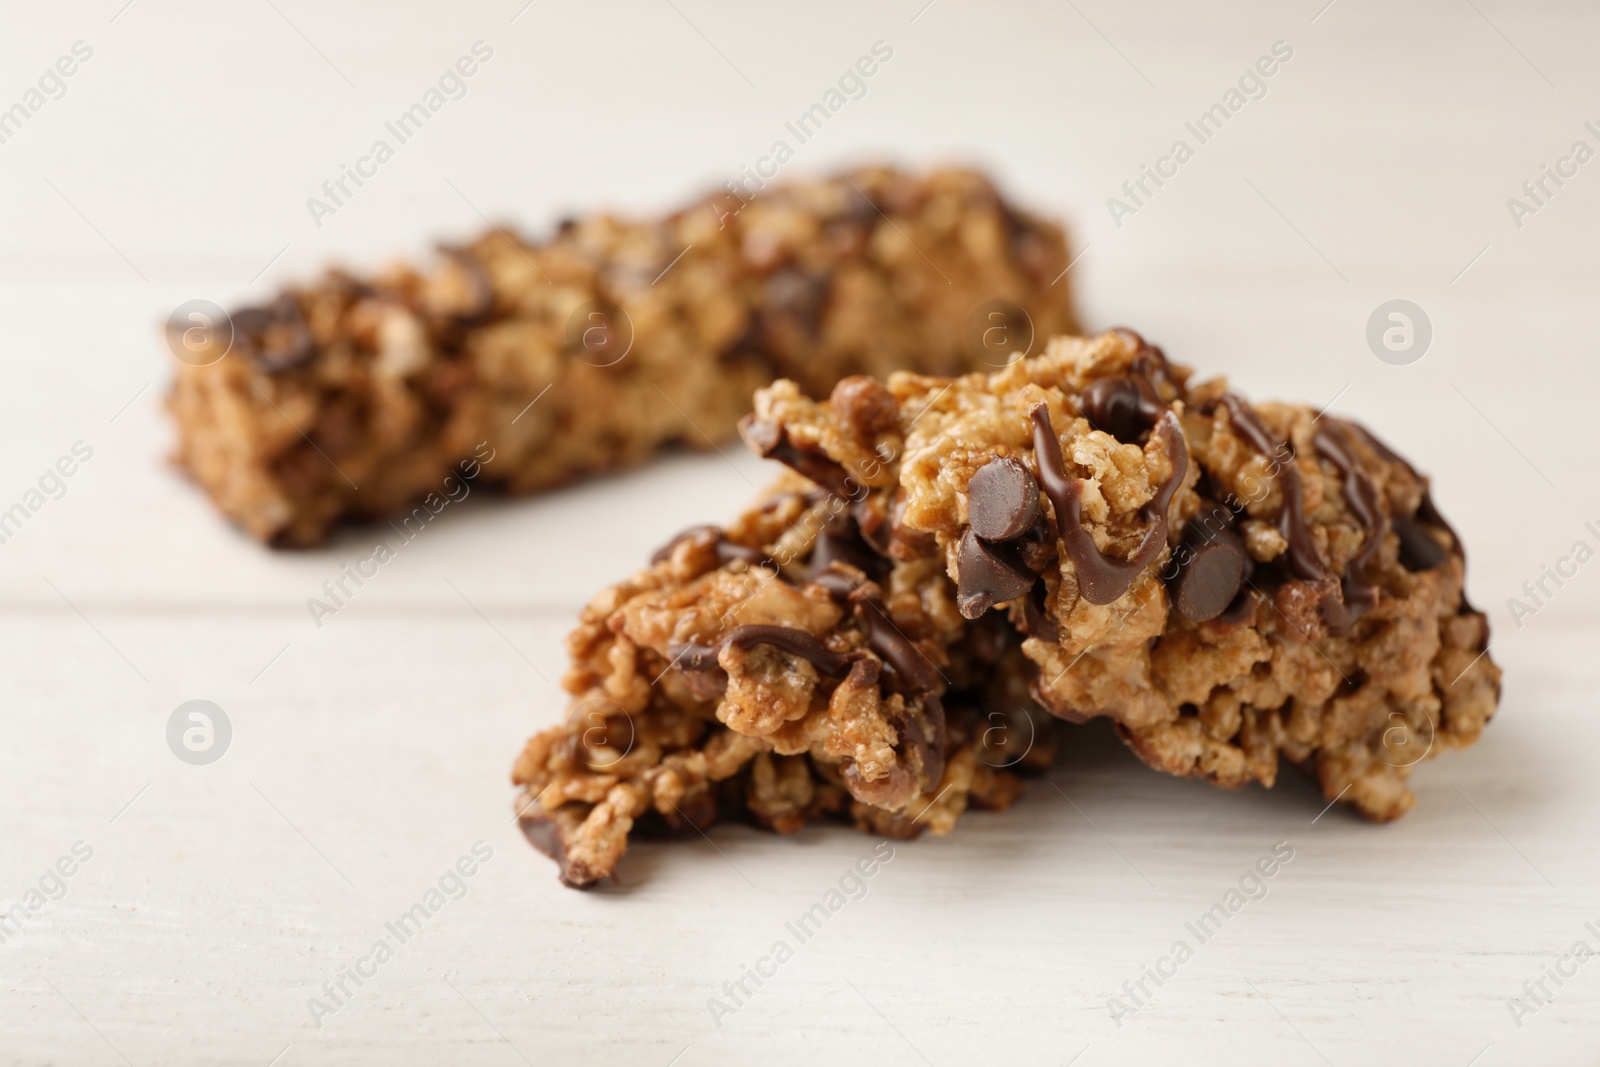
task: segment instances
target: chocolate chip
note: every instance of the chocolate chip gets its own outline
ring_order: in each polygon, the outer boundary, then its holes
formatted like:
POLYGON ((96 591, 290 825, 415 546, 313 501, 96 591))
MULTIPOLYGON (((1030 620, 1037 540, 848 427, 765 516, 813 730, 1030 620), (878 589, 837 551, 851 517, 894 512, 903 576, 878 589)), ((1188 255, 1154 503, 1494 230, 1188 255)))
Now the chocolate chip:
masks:
POLYGON ((1016 458, 994 458, 977 471, 967 485, 970 529, 979 537, 988 541, 1012 541, 1028 531, 1039 515, 1039 494, 1037 482, 1023 463, 1016 458))
POLYGON ((1142 411, 1141 395, 1136 385, 1127 378, 1106 378, 1094 382, 1083 393, 1081 407, 1083 414, 1095 428, 1110 434, 1122 442, 1136 442, 1148 426, 1142 411))
POLYGON ((1245 577, 1248 558, 1242 547, 1233 538, 1219 537, 1209 542, 1187 545, 1179 572, 1171 587, 1174 607, 1182 617, 1194 622, 1204 622, 1221 616, 1237 597, 1245 577))
POLYGON ((978 618, 996 604, 1015 599, 1027 593, 1037 579, 1006 546, 988 545, 969 528, 963 536, 958 552, 958 572, 957 606, 963 616, 969 620, 978 618))
POLYGON ((756 566, 767 561, 767 555, 758 549, 735 543, 724 538, 717 541, 716 550, 719 561, 725 564, 736 560, 744 562, 751 566, 756 566))
POLYGON ((1217 619, 1216 622, 1229 627, 1235 627, 1253 624, 1256 603, 1263 598, 1252 590, 1244 590, 1217 619))
POLYGON ((1414 518, 1396 516, 1390 522, 1399 539, 1399 560, 1408 571, 1419 572, 1434 569, 1447 561, 1449 553, 1427 530, 1425 526, 1414 518))
POLYGON ((863 537, 856 515, 861 510, 859 506, 836 514, 829 520, 815 540, 808 562, 808 573, 814 576, 826 570, 835 562, 849 564, 877 582, 888 576, 893 562, 863 537))

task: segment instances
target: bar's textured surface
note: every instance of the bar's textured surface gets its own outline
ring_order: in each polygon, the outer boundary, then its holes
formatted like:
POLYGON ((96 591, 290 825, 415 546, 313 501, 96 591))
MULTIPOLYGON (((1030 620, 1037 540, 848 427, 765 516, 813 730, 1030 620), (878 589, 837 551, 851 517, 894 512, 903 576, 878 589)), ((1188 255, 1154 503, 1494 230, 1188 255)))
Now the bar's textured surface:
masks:
POLYGON ((916 176, 872 167, 824 181, 769 187, 746 202, 725 192, 659 221, 633 222, 602 216, 567 222, 540 244, 494 229, 468 245, 447 248, 426 271, 403 267, 364 280, 339 272, 232 316, 231 353, 195 352, 177 366, 169 403, 178 428, 177 460, 250 535, 281 546, 317 544, 339 518, 390 516, 439 488, 454 466, 486 442, 495 457, 480 479, 514 493, 534 492, 590 473, 634 465, 669 443, 704 447, 731 434, 754 389, 782 376, 820 397, 845 375, 910 369, 943 374, 1002 364, 1010 351, 1074 328, 1063 273, 1069 260, 1060 228, 1009 207, 982 175, 953 169, 916 176))

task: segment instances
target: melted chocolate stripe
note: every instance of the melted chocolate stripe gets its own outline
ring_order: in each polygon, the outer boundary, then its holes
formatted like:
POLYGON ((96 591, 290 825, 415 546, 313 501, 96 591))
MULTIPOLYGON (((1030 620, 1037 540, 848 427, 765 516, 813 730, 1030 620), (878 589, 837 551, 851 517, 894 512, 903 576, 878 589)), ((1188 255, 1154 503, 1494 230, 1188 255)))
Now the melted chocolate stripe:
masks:
POLYGON ((931 663, 923 652, 901 633, 889 617, 886 609, 878 598, 857 593, 853 597, 862 607, 861 616, 867 627, 869 645, 892 667, 904 687, 913 692, 930 692, 934 685, 931 663))
POLYGON ((759 644, 767 644, 807 660, 820 671, 831 676, 843 675, 849 668, 849 658, 828 648, 809 633, 792 627, 753 624, 736 627, 722 639, 722 643, 746 649, 759 644))
POLYGON ((741 420, 740 428, 748 444, 763 458, 772 459, 782 463, 834 495, 853 501, 862 498, 865 489, 842 466, 825 453, 803 449, 792 443, 784 425, 759 422, 752 413, 741 420))
POLYGON ((1384 460, 1401 466, 1425 488, 1423 498, 1414 518, 1443 528, 1459 547, 1461 540, 1452 526, 1437 509, 1431 496, 1431 479, 1421 473, 1407 460, 1395 451, 1362 424, 1347 420, 1345 424, 1384 460))
MULTIPOLYGON (((717 657, 722 645, 732 645, 745 649, 760 644, 770 645, 809 661, 820 671, 831 676, 844 675, 858 656, 835 653, 808 632, 790 627, 751 624, 736 627, 714 645, 691 642, 668 645, 667 653, 680 670, 704 671, 721 670, 717 657)), ((907 689, 916 692, 930 692, 933 687, 932 673, 925 655, 899 632, 887 615, 886 610, 876 598, 858 595, 852 598, 862 605, 869 643, 893 669, 907 689)))
POLYGON ((923 775, 930 788, 938 783, 943 776, 945 764, 943 747, 946 736, 946 722, 942 703, 936 695, 930 692, 925 694, 923 704, 924 713, 929 721, 932 737, 923 729, 914 716, 906 714, 896 724, 903 736, 903 740, 920 750, 923 775))
POLYGON ((1303 486, 1298 467, 1292 458, 1281 462, 1278 458, 1286 445, 1270 433, 1244 399, 1230 392, 1223 397, 1233 427, 1262 455, 1275 463, 1283 501, 1280 509, 1278 526, 1288 543, 1290 564, 1297 576, 1310 582, 1327 579, 1328 573, 1307 526, 1304 513, 1303 486))
POLYGON ((847 600, 850 594, 857 588, 859 583, 842 570, 830 564, 814 574, 808 579, 808 583, 823 588, 834 600, 847 600))
POLYGON ((667 653, 671 661, 682 671, 712 671, 721 669, 717 659, 719 646, 702 644, 697 642, 671 643, 667 648, 667 653))
POLYGON ((673 551, 680 543, 700 535, 709 534, 715 537, 715 550, 718 560, 724 564, 739 559, 753 566, 768 561, 767 555, 756 548, 738 544, 727 539, 726 532, 719 527, 707 524, 686 529, 675 536, 652 555, 650 561, 653 566, 669 560, 673 551))
POLYGON ((810 633, 791 627, 752 624, 736 627, 714 645, 691 642, 670 644, 666 652, 674 663, 683 671, 712 671, 721 669, 717 656, 723 646, 732 645, 745 649, 761 644, 771 645, 806 660, 823 673, 834 676, 843 675, 849 668, 852 658, 830 650, 810 633))
POLYGON ((1189 456, 1178 418, 1169 410, 1163 413, 1156 432, 1163 436, 1172 472, 1139 514, 1151 525, 1130 557, 1124 561, 1109 557, 1100 551, 1091 534, 1082 527, 1081 501, 1082 481, 1067 474, 1058 439, 1045 404, 1039 403, 1031 409, 1035 450, 1042 485, 1054 508, 1059 534, 1077 571, 1080 593, 1090 604, 1110 604, 1125 594, 1139 574, 1155 560, 1167 543, 1170 503, 1188 469, 1189 456))
POLYGON ((1350 450, 1342 429, 1331 420, 1324 420, 1316 431, 1314 442, 1318 452, 1334 464, 1344 478, 1343 491, 1347 507, 1363 526, 1366 539, 1347 565, 1343 581, 1344 598, 1353 622, 1378 602, 1378 590, 1370 580, 1367 570, 1389 527, 1374 484, 1350 450))

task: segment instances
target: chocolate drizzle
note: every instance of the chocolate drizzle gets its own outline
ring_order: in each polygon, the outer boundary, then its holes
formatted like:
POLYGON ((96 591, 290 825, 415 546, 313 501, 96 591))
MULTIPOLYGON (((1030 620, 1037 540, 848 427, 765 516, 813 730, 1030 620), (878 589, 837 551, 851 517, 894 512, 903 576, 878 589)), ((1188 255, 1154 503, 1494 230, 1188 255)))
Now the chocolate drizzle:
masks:
POLYGON ((652 565, 658 565, 669 559, 677 546, 685 541, 702 536, 713 536, 715 540, 715 551, 719 562, 725 564, 739 559, 753 567, 767 561, 767 555, 758 549, 738 544, 727 539, 726 532, 719 527, 711 525, 699 525, 682 531, 653 553, 650 561, 652 565))
POLYGON ((1291 567, 1297 577, 1314 582, 1325 580, 1330 576, 1307 526, 1304 511, 1304 488, 1295 458, 1286 443, 1279 441, 1262 423, 1244 399, 1230 392, 1223 397, 1233 427, 1263 456, 1273 463, 1283 498, 1277 526, 1288 543, 1288 553, 1291 567))
POLYGON ((1351 624, 1378 603, 1379 591, 1368 574, 1371 562, 1388 529, 1388 522, 1372 481, 1350 450, 1342 429, 1330 419, 1321 420, 1314 439, 1317 451, 1337 468, 1344 478, 1343 493, 1347 507, 1366 531, 1363 543, 1347 564, 1343 582, 1343 596, 1351 624))
POLYGON ((900 736, 896 748, 903 758, 885 778, 867 781, 849 757, 840 762, 840 772, 850 793, 859 800, 893 808, 903 806, 923 791, 917 776, 931 788, 942 779, 945 767, 944 750, 947 734, 943 705, 934 689, 934 671, 925 654, 899 632, 880 600, 875 584, 857 583, 847 571, 832 565, 810 579, 837 599, 856 604, 871 647, 881 660, 865 652, 837 653, 808 632, 791 627, 749 624, 736 627, 714 644, 687 642, 669 644, 667 652, 689 690, 702 700, 720 700, 728 683, 718 658, 722 648, 731 645, 745 649, 765 644, 806 660, 824 675, 842 678, 841 687, 864 689, 878 686, 886 664, 900 688, 920 702, 920 716, 910 709, 888 713, 888 719, 900 736))
POLYGON ((1089 604, 1110 604, 1126 593, 1140 573, 1156 559, 1166 546, 1169 525, 1168 508, 1188 469, 1189 458, 1182 430, 1176 415, 1168 409, 1162 413, 1155 432, 1163 440, 1171 468, 1170 475, 1139 513, 1150 525, 1134 552, 1125 561, 1105 556, 1082 525, 1081 504, 1082 481, 1067 474, 1059 443, 1045 403, 1036 404, 1031 410, 1035 451, 1044 492, 1054 506, 1059 535, 1076 569, 1080 593, 1089 604))
POLYGON ((722 639, 722 644, 746 649, 759 644, 771 645, 808 661, 820 671, 831 676, 843 675, 850 665, 849 657, 831 650, 806 631, 790 627, 751 624, 736 627, 722 639))
MULTIPOLYGON (((935 682, 934 669, 926 654, 897 629, 873 586, 867 583, 856 584, 846 572, 831 567, 810 579, 836 599, 856 605, 870 646, 891 670, 900 688, 908 692, 931 697, 935 682)), ((714 644, 683 642, 669 644, 666 651, 672 663, 685 672, 712 672, 722 670, 717 656, 725 644, 745 648, 766 643, 809 661, 825 675, 840 676, 865 653, 836 653, 805 631, 789 627, 750 624, 736 627, 714 644)))
POLYGON ((851 597, 861 608, 860 616, 866 626, 869 645, 885 660, 898 677, 900 685, 910 692, 919 692, 931 694, 934 684, 932 665, 923 652, 903 635, 888 616, 887 609, 877 597, 865 589, 854 592, 851 597))
POLYGON ((1422 500, 1413 516, 1394 516, 1391 521, 1400 541, 1400 561, 1410 572, 1425 571, 1441 565, 1449 559, 1449 550, 1439 544, 1423 527, 1424 523, 1440 527, 1459 545, 1460 539, 1455 530, 1437 509, 1431 496, 1431 481, 1379 438, 1359 423, 1347 422, 1347 426, 1384 460, 1402 467, 1425 488, 1422 500))
POLYGON ((824 453, 802 449, 790 440, 784 425, 758 421, 752 413, 741 420, 740 429, 746 441, 761 457, 778 461, 835 495, 851 501, 862 497, 864 489, 842 466, 824 453))
POLYGON ((751 624, 736 627, 714 645, 692 642, 671 644, 666 651, 673 662, 685 671, 709 671, 721 669, 717 658, 722 647, 730 645, 744 649, 763 644, 775 647, 808 661, 822 673, 832 676, 842 676, 849 668, 852 657, 830 650, 814 636, 800 629, 781 626, 751 624))
POLYGON ((860 584, 846 572, 838 567, 830 565, 822 569, 815 571, 809 579, 809 582, 823 589, 835 600, 846 601, 860 584))
POLYGON ((667 652, 672 661, 680 670, 701 672, 721 670, 718 660, 719 645, 710 645, 694 642, 668 644, 667 652))

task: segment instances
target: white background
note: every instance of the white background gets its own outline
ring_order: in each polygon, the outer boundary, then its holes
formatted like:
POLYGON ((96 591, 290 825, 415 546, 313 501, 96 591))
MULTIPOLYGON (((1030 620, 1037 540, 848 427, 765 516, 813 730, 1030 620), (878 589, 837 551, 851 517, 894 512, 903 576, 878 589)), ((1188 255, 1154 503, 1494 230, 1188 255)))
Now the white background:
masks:
POLYGON ((706 1, 318 5, 303 0, 10 2, 0 32, 0 107, 10 106, 79 39, 94 55, 0 152, 0 510, 81 439, 94 456, 0 551, 0 907, 10 906, 80 839, 94 855, 0 953, 0 1064, 628 1063, 1055 1063, 1491 1064, 1594 1062, 1600 962, 1590 962, 1519 1028, 1506 1003, 1600 921, 1594 760, 1600 563, 1590 563, 1519 628, 1506 601, 1581 538, 1600 549, 1594 322, 1600 162, 1591 162, 1518 227, 1505 202, 1600 120, 1594 7, 1484 0, 979 4, 968 0, 756 5, 706 1), (562 637, 582 602, 683 525, 728 517, 770 472, 744 454, 688 456, 529 502, 470 500, 450 511, 319 630, 304 602, 377 536, 357 529, 322 551, 274 554, 232 532, 169 466, 160 321, 183 299, 254 300, 334 259, 366 268, 505 218, 538 234, 570 210, 664 210, 739 173, 879 39, 895 55, 788 167, 797 176, 865 160, 981 163, 1022 203, 1069 220, 1077 263, 1069 277, 1088 325, 1133 324, 1183 362, 1230 376, 1248 396, 1328 403, 1371 424, 1436 477, 1436 495, 1471 547, 1470 591, 1492 617, 1505 703, 1479 747, 1420 767, 1415 812, 1385 828, 1330 810, 1302 780, 1231 794, 1147 772, 1103 729, 1080 730, 1060 767, 1008 813, 968 815, 950 838, 897 845, 895 860, 720 1029, 706 1007, 875 841, 832 826, 784 839, 723 827, 701 842, 635 848, 614 890, 566 891, 511 825, 508 768, 523 739, 561 714, 562 637), (305 203, 480 38, 493 60, 335 216, 314 225, 305 203), (454 900, 319 1029, 306 1003, 480 839, 494 855, 454 900), (1279 840, 1296 858, 1134 1017, 1113 1023, 1106 1005, 1279 840), (1138 212, 1115 226, 1105 204, 1280 39, 1294 58, 1138 212), (1368 314, 1393 297, 1418 302, 1433 322, 1432 348, 1409 367, 1380 363, 1363 338, 1368 314), (198 697, 223 706, 235 736, 220 763, 186 766, 164 741, 172 709, 198 697))

